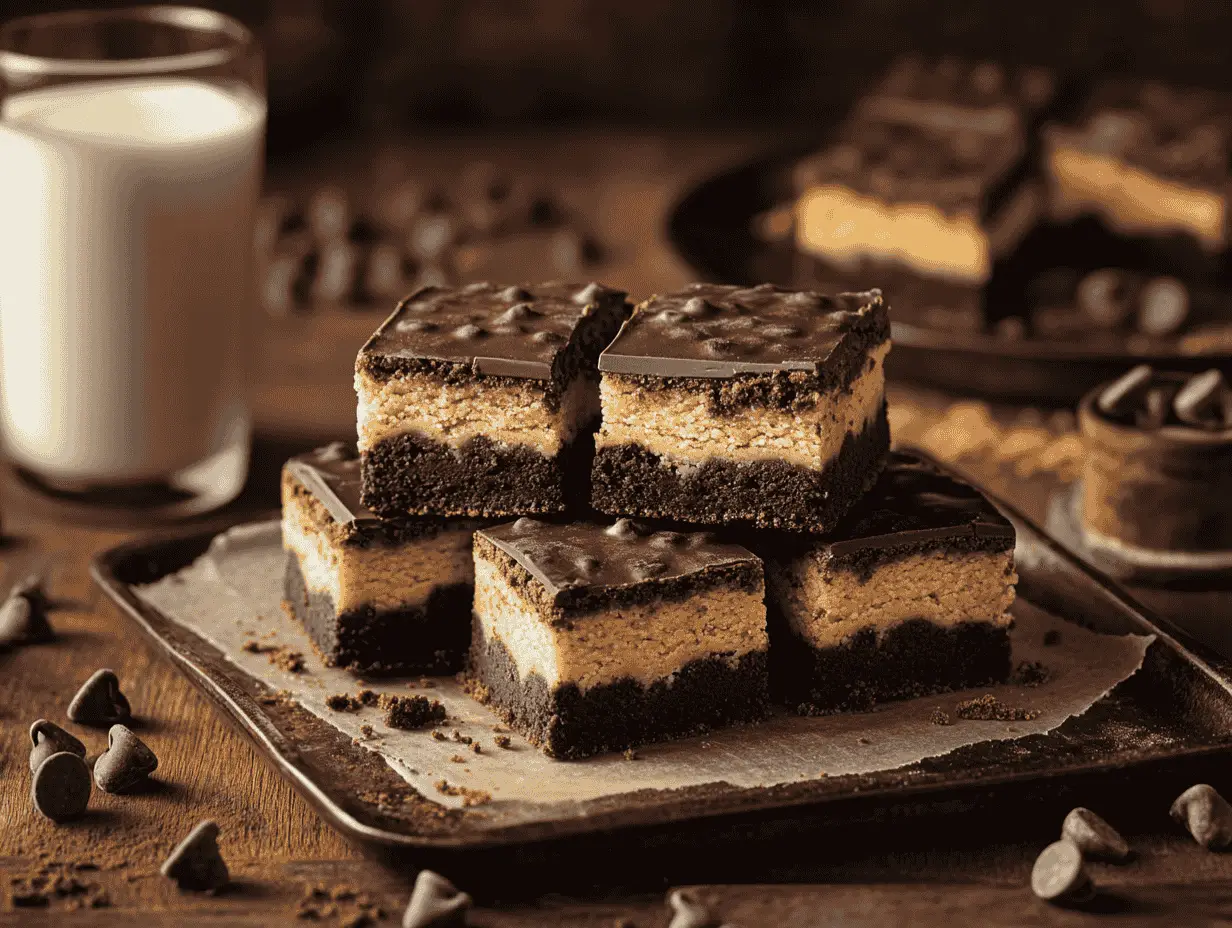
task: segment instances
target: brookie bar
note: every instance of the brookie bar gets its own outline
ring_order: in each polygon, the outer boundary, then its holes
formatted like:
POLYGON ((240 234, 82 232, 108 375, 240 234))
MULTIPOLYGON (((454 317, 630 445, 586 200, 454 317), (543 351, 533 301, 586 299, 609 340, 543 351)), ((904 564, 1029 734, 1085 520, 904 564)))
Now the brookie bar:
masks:
POLYGON ((583 504, 594 422, 598 413, 596 358, 630 312, 624 293, 600 286, 557 283, 504 287, 484 283, 458 288, 425 287, 406 298, 361 349, 356 365, 359 446, 362 456, 362 503, 381 516, 420 515, 502 516, 563 511, 571 497, 583 504), (582 487, 573 488, 567 481, 576 475, 582 487))
POLYGON ((476 583, 471 664, 475 695, 551 756, 572 759, 763 717, 768 707, 766 668, 767 649, 762 563, 749 551, 699 533, 656 532, 624 518, 607 527, 591 524, 556 525, 524 518, 476 533, 474 548, 476 583))
POLYGON ((879 291, 831 296, 764 285, 750 288, 696 284, 676 293, 655 297, 641 305, 600 358, 602 414, 592 477, 592 502, 599 511, 714 525, 731 523, 814 532, 828 531, 875 480, 889 446, 884 393, 884 361, 890 349, 888 312, 879 291))
POLYGON ((339 443, 290 459, 282 474, 283 545, 287 555, 284 601, 302 624, 327 663, 363 672, 445 673, 458 671, 463 663, 470 636, 469 614, 473 587, 471 537, 479 522, 410 517, 380 521, 359 504, 360 464, 354 447, 339 443))
POLYGON ((836 531, 822 540, 783 537, 763 540, 771 618, 773 680, 782 697, 811 714, 869 707, 876 702, 1004 681, 1010 672, 1009 608, 1015 597, 1014 529, 974 488, 909 455, 895 452, 878 482, 836 531))

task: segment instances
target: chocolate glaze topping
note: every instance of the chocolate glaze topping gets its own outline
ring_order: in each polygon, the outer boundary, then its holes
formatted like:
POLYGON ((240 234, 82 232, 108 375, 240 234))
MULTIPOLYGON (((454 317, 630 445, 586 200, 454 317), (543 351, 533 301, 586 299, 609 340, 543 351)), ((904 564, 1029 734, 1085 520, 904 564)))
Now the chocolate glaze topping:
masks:
POLYGON ((743 374, 761 374, 797 371, 819 374, 841 344, 855 332, 880 342, 889 337, 887 312, 879 290, 830 296, 808 291, 790 291, 767 284, 749 288, 695 283, 679 292, 654 297, 640 305, 599 359, 599 369, 605 372, 662 377, 730 378, 743 374))
POLYGON ((560 379, 559 367, 567 346, 586 336, 583 330, 612 328, 627 314, 626 293, 595 284, 549 283, 515 286, 479 283, 458 288, 424 287, 405 298, 365 344, 360 359, 427 360, 467 366, 477 374, 541 380, 560 379), (582 325, 583 320, 593 320, 598 325, 582 325))
MULTIPOLYGON (((284 466, 285 471, 305 488, 326 510, 334 521, 352 536, 384 537, 393 540, 406 540, 416 537, 432 535, 448 524, 445 519, 430 517, 410 517, 381 520, 360 502, 361 479, 359 454, 353 443, 335 442, 289 459, 284 466)), ((459 525, 459 520, 453 520, 453 525, 459 525)))
POLYGON ((964 128, 945 128, 924 124, 853 120, 842 125, 833 144, 796 166, 795 189, 802 191, 818 185, 840 185, 887 202, 917 202, 934 204, 948 213, 967 213, 987 219, 1007 196, 1004 186, 1012 181, 1015 186, 1026 144, 1023 130, 1016 120, 1001 130, 991 132, 964 128))
POLYGON ((1232 148, 1232 97, 1212 91, 1190 88, 1176 88, 1153 82, 1118 80, 1104 82, 1093 92, 1075 125, 1050 129, 1054 142, 1117 158, 1146 169, 1159 176, 1223 193, 1228 178, 1232 148))
POLYGON ((864 551, 927 543, 939 540, 982 537, 1006 539, 1006 547, 1011 546, 1015 537, 1013 525, 973 487, 940 471, 932 465, 913 455, 892 451, 885 469, 875 486, 850 512, 836 531, 827 537, 822 549, 837 557, 864 551))
POLYGON ((927 59, 914 54, 899 58, 874 89, 857 107, 857 114, 864 118, 949 129, 1002 133, 1021 123, 1023 116, 1036 113, 1051 104, 1056 91, 1056 81, 1052 72, 1042 68, 1026 68, 1011 72, 997 62, 960 60, 955 58, 927 59))
POLYGON ((653 530, 633 520, 620 519, 610 526, 582 523, 552 524, 525 517, 510 523, 485 529, 478 533, 517 562, 544 586, 551 597, 580 588, 618 588, 686 576, 713 567, 758 561, 756 556, 741 546, 719 542, 707 533, 686 533, 653 530))

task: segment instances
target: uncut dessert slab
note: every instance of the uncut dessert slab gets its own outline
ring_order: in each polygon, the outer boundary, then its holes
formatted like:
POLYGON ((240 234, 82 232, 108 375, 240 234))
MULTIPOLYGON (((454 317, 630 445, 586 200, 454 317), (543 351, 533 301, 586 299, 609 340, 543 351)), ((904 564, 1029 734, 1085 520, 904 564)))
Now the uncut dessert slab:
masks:
MULTIPOLYGON (((1232 746, 1232 699, 1221 667, 1213 667, 1126 603, 1026 522, 1016 518, 1021 597, 1028 602, 1020 613, 1023 634, 1040 639, 1049 628, 1062 633, 1056 657, 1048 657, 1059 683, 1078 684, 1078 704, 1096 703, 1076 718, 1043 714, 1036 720, 931 725, 926 716, 939 706, 951 716, 958 699, 984 690, 893 705, 881 712, 806 719, 782 711, 764 724, 639 749, 637 761, 610 755, 579 762, 551 761, 513 735, 511 752, 494 744, 495 717, 463 695, 454 681, 439 677, 429 690, 388 679, 367 681, 381 692, 420 693, 443 700, 450 714, 439 742, 426 731, 390 732, 376 716, 339 714, 273 696, 278 680, 264 655, 244 653, 237 642, 277 626, 276 639, 286 647, 299 647, 278 607, 279 574, 268 577, 268 599, 254 605, 226 562, 231 555, 279 566, 276 523, 241 527, 209 552, 215 533, 203 531, 130 544, 98 556, 94 574, 105 590, 240 727, 335 827, 358 842, 386 846, 480 848, 646 827, 701 833, 737 816, 773 828, 776 821, 837 823, 848 809, 945 799, 951 803, 995 787, 1208 754, 1232 746), (213 642, 168 609, 176 598, 193 600, 201 578, 182 570, 195 562, 200 573, 212 572, 210 608, 239 630, 229 646, 215 627, 213 642), (1082 681, 1072 660, 1090 660, 1090 649, 1065 659, 1060 653, 1094 633, 1132 636, 1097 650, 1116 655, 1106 684, 1082 681), (367 723, 381 736, 368 746, 351 741, 367 723), (454 729, 484 746, 479 756, 450 736, 454 729), (1103 691, 1128 675, 1109 697, 1103 691)), ((304 646, 309 674, 284 683, 317 691, 304 699, 311 706, 336 690, 355 692, 359 684, 340 671, 326 671, 304 646)), ((1045 690, 993 688, 1005 703, 1046 708, 1045 690)), ((1022 656, 1048 651, 1037 640, 1022 656)))

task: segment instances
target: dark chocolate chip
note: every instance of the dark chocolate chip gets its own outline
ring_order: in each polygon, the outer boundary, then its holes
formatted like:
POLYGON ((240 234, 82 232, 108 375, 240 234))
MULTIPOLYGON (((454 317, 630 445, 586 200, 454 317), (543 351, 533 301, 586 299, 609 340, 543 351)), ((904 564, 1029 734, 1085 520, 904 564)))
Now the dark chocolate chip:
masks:
POLYGON ((668 566, 665 562, 657 560, 640 560, 634 562, 631 566, 631 571, 634 577, 640 580, 647 580, 660 576, 667 571, 668 566))
POLYGON ((537 520, 527 517, 519 517, 512 525, 512 530, 518 534, 523 534, 534 531, 542 524, 537 520))
POLYGON ((668 903, 673 913, 669 928, 719 928, 720 923, 703 904, 690 893, 684 890, 673 890, 668 897, 668 903))
POLYGON ((1061 837, 1067 839, 1075 845, 1086 859, 1093 859, 1117 861, 1125 860, 1129 854, 1129 846, 1123 837, 1103 819, 1089 809, 1078 807, 1067 814, 1062 826, 1061 837))
POLYGON ((1200 428, 1217 430, 1229 427, 1226 416, 1229 406, 1232 402, 1232 392, 1219 369, 1211 369, 1190 379, 1177 393, 1173 401, 1173 408, 1181 422, 1200 428))
POLYGON ((140 785, 157 769, 158 761, 152 750, 125 726, 116 724, 108 732, 108 749, 99 756, 94 765, 94 776, 96 785, 105 792, 115 794, 124 793, 140 785))
POLYGON ((466 924, 466 914, 472 905, 472 898, 467 894, 459 891, 449 880, 431 870, 421 870, 416 879, 412 894, 402 920, 402 928, 460 928, 466 924))
POLYGON ((340 189, 328 186, 314 193, 307 204, 306 213, 307 224, 313 235, 321 242, 341 242, 347 238, 350 230, 350 207, 346 193, 340 189))
POLYGON ((590 578, 600 569, 601 563, 598 558, 588 554, 580 554, 573 559, 573 564, 576 569, 582 578, 590 578))
POLYGON ((399 320, 395 323, 394 328, 397 332, 407 333, 430 332, 437 330, 439 327, 434 323, 425 320, 408 318, 399 320))
POLYGON ((1148 365, 1138 365, 1127 372, 1103 390, 1097 399, 1096 406, 1104 414, 1119 418, 1130 416, 1142 406, 1154 375, 1153 369, 1148 365))
POLYGON ((86 749, 83 743, 73 735, 49 720, 39 719, 30 727, 30 737, 32 744, 29 760, 31 772, 37 770, 41 763, 53 754, 65 752, 73 754, 84 759, 86 755, 86 749))
POLYGON ((99 669, 85 682, 70 702, 67 712, 68 718, 76 723, 94 726, 108 726, 128 720, 132 715, 128 701, 121 691, 116 673, 109 669, 99 669))
POLYGON ((1168 420, 1175 388, 1170 385, 1159 385, 1151 387, 1145 397, 1145 408, 1135 411, 1134 423, 1138 428, 1149 430, 1161 428, 1168 420))
POLYGON ((1221 849, 1232 843, 1232 807, 1214 788, 1206 784, 1198 784, 1184 791, 1171 805, 1170 814, 1174 821, 1186 828, 1197 843, 1211 850, 1221 849))
POLYGON ((1168 277, 1159 277, 1151 280, 1144 286, 1139 299, 1137 329, 1144 334, 1159 337, 1173 334, 1181 329, 1189 315, 1190 303, 1188 290, 1181 281, 1168 277))
POLYGON ((81 757, 71 752, 62 752, 53 754, 41 762, 33 775, 31 789, 32 802, 39 813, 57 823, 67 821, 80 816, 87 808, 91 791, 90 771, 81 757))
POLYGON ((689 539, 688 535, 679 532, 665 531, 655 533, 651 538, 650 544, 656 548, 667 549, 685 546, 688 544, 689 539))
POLYGON ((732 339, 726 338, 709 338, 704 341, 703 345, 707 353, 713 357, 724 357, 729 355, 736 350, 736 344, 732 339))
POLYGON ((465 324, 455 329, 453 335, 457 338, 464 340, 475 340, 481 338, 486 334, 484 330, 478 326, 473 324, 465 324))
POLYGON ((519 286, 510 286, 503 290, 497 294, 498 299, 512 303, 520 303, 532 300, 533 296, 530 292, 519 286))
POLYGON ((604 295, 608 292, 606 287, 594 282, 590 282, 572 296, 573 302, 582 305, 588 305, 596 302, 604 295))
POLYGON ((683 305, 679 311, 688 317, 696 319, 708 317, 718 312, 717 308, 703 297, 690 297, 683 305))
POLYGON ((198 823, 184 840, 177 845, 160 867, 160 874, 175 881, 181 890, 214 891, 221 889, 229 882, 229 871, 218 849, 217 840, 220 830, 217 824, 209 820, 198 823))
POLYGON ((0 646, 48 642, 54 639, 54 634, 46 615, 46 610, 41 602, 36 602, 33 598, 13 592, 0 606, 0 646))
POLYGON ((546 330, 542 330, 531 335, 531 340, 536 343, 543 344, 560 344, 566 341, 565 337, 558 333, 546 330))
POLYGON ((761 334, 770 339, 776 339, 798 337, 803 334, 802 330, 797 326, 781 324, 773 324, 764 326, 760 330, 761 334))
POLYGON ((604 530, 606 535, 623 540, 632 540, 636 538, 640 535, 633 521, 627 518, 621 518, 604 530))
POLYGON ((1131 311, 1132 305, 1128 282, 1124 274, 1114 269, 1101 269, 1088 274, 1079 281, 1074 295, 1080 310, 1097 325, 1104 328, 1116 328, 1126 321, 1131 311))
POLYGON ((1079 848, 1067 840, 1061 840, 1050 845, 1039 855, 1032 870, 1031 881, 1032 892, 1039 898, 1052 903, 1069 904, 1088 900, 1093 894, 1093 885, 1085 869, 1083 858, 1079 848))
POLYGON ((683 313, 678 310, 666 309, 657 313, 654 317, 655 321, 670 325, 677 325, 686 321, 689 318, 683 313))
POLYGON ((528 303, 522 302, 514 305, 496 317, 494 321, 498 323, 505 324, 514 323, 523 320, 539 317, 542 314, 538 312, 528 303))

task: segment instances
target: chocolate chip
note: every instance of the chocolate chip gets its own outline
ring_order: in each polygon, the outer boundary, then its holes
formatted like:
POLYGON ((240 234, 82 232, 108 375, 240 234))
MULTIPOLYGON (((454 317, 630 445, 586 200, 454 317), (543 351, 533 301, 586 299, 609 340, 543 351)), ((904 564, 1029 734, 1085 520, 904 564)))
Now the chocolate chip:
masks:
POLYGON ((631 572, 638 580, 648 580, 662 575, 667 571, 668 566, 665 562, 657 560, 640 560, 631 563, 631 572))
POLYGON ((67 712, 68 718, 76 723, 94 726, 108 726, 128 720, 132 715, 128 701, 121 691, 116 673, 109 669, 99 669, 85 682, 70 702, 67 712))
POLYGON ((402 928, 460 928, 466 924, 466 912, 472 907, 472 899, 468 894, 461 892, 448 880, 435 872, 426 869, 419 872, 409 901, 402 920, 402 928))
POLYGON ((108 732, 108 749, 99 756, 94 765, 94 779, 98 787, 105 792, 116 794, 126 792, 141 784, 157 769, 158 761, 152 750, 125 726, 116 724, 108 732))
POLYGON ((48 642, 54 639, 54 633, 47 619, 45 608, 28 597, 14 592, 0 606, 0 646, 48 642))
POLYGON ((527 517, 520 517, 513 523, 512 528, 513 532, 520 534, 524 534, 536 530, 542 523, 537 520, 527 517))
POLYGON ((560 333, 544 330, 535 333, 531 335, 531 340, 536 343, 549 345, 565 343, 566 339, 560 333))
POLYGON ((1177 416, 1183 423, 1200 428, 1216 430, 1232 427, 1232 422, 1228 422, 1228 414, 1232 409, 1232 392, 1219 369, 1211 369, 1190 379, 1177 393, 1173 401, 1173 408, 1177 416))
POLYGON ((1171 409, 1171 403, 1176 389, 1170 385, 1157 385, 1150 388, 1145 397, 1145 406, 1135 412, 1134 423, 1138 428, 1149 430, 1161 428, 1167 422, 1171 409))
POLYGON ((160 874, 175 881, 181 890, 214 891, 221 889, 229 882, 229 871, 218 849, 217 840, 220 830, 217 824, 209 820, 198 823, 184 840, 177 845, 160 867, 160 874))
POLYGON ((416 333, 436 331, 439 327, 437 324, 423 320, 413 319, 402 319, 395 323, 394 327, 396 331, 404 333, 416 333))
POLYGON ((706 907, 690 893, 684 890, 673 890, 668 897, 668 903, 673 913, 669 928, 719 928, 721 922, 714 917, 706 907))
POLYGON ((53 754, 41 762, 33 775, 31 789, 32 802, 39 813, 57 823, 67 821, 80 816, 86 811, 91 791, 90 772, 83 759, 74 752, 62 752, 53 754))
POLYGON ((1197 843, 1211 850, 1221 849, 1232 843, 1232 807, 1214 788, 1206 784, 1198 784, 1184 791, 1171 805, 1170 814, 1174 821, 1186 828, 1197 843))
POLYGON ((667 549, 685 546, 688 544, 689 538, 686 534, 678 532, 666 531, 656 532, 651 538, 650 541, 651 546, 662 549, 667 549))
POLYGON ((574 568, 584 577, 589 577, 594 575, 599 569, 601 564, 598 558, 588 554, 581 554, 573 559, 574 568))
POLYGON ((308 226, 313 235, 321 242, 341 242, 347 239, 350 229, 350 208, 346 192, 336 187, 328 187, 317 191, 311 196, 306 209, 306 218, 308 226))
POLYGON ((393 298, 405 291, 407 283, 407 271, 406 262, 400 250, 395 246, 388 244, 379 244, 369 254, 363 277, 362 294, 365 298, 393 298))
POLYGON ((621 518, 604 530, 606 535, 623 540, 632 540, 638 538, 640 535, 634 522, 627 518, 621 518))
POLYGON ((772 324, 761 327, 760 331, 766 338, 775 339, 797 337, 803 334, 801 329, 797 326, 780 324, 772 324))
POLYGON ((32 746, 29 758, 29 765, 32 772, 38 769, 41 763, 53 754, 67 752, 84 759, 86 755, 86 748, 80 740, 56 724, 45 719, 40 719, 32 724, 29 732, 32 746))
POLYGON ((1190 302, 1188 290, 1181 281, 1168 277, 1158 277, 1149 281, 1142 290, 1139 300, 1137 327, 1143 334, 1160 337, 1175 333, 1183 326, 1189 314, 1190 302))
POLYGON ((498 299, 512 303, 520 303, 534 299, 532 294, 524 288, 517 286, 510 286, 497 294, 498 299))
POLYGON ((1129 846, 1123 837, 1103 819, 1089 809, 1078 807, 1067 814, 1062 827, 1061 836, 1074 844, 1085 858, 1118 861, 1126 859, 1129 854, 1129 846))
POLYGON ((1096 324, 1104 328, 1114 328, 1121 325, 1129 316, 1132 306, 1128 281, 1124 274, 1114 269, 1101 269, 1088 274, 1079 281, 1075 293, 1075 299, 1082 312, 1096 324))
POLYGON ((707 317, 713 315, 718 311, 716 307, 708 301, 702 297, 690 297, 683 305, 679 311, 686 316, 694 319, 707 317))
POLYGON ((736 349, 736 344, 732 339, 726 338, 709 338, 704 341, 703 345, 707 353, 713 357, 724 357, 731 354, 736 349))
POLYGON ((453 331, 453 335, 457 338, 463 340, 475 340, 481 338, 486 334, 484 330, 478 326, 473 324, 465 324, 457 328, 453 331))
POLYGON ((523 302, 515 304, 495 318, 494 322, 505 324, 513 323, 519 321, 538 317, 542 314, 538 312, 528 303, 523 302))
POLYGON ((607 288, 595 282, 591 282, 575 293, 572 298, 573 302, 582 305, 587 305, 595 303, 608 292, 607 288))
POLYGON ((1092 897, 1094 888, 1086 871, 1080 850, 1069 840, 1061 840, 1050 845, 1041 853, 1035 862, 1031 877, 1032 892, 1039 898, 1049 902, 1064 904, 1082 902, 1092 897))
POLYGON ((1146 364, 1136 366, 1105 388, 1096 401, 1097 409, 1107 415, 1119 418, 1129 417, 1141 407, 1154 376, 1154 370, 1146 364))
POLYGON ((686 321, 688 318, 685 314, 677 310, 666 309, 657 313, 654 317, 655 321, 670 325, 677 325, 686 321))

